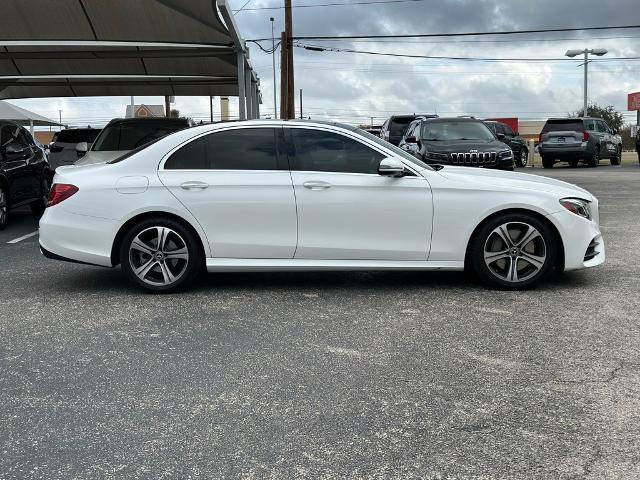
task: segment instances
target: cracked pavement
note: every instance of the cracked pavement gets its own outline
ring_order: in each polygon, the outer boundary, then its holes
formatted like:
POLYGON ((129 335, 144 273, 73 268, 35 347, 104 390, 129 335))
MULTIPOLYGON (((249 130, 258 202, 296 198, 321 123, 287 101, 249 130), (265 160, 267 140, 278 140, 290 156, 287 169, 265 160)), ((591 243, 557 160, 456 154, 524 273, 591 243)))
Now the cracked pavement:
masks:
POLYGON ((144 295, 128 287, 119 271, 49 261, 39 256, 36 237, 9 246, 6 241, 29 232, 36 223, 27 215, 18 214, 0 237, 0 479, 275 478, 577 479, 635 479, 640 477, 640 322, 638 292, 640 273, 640 166, 525 170, 580 184, 598 196, 608 257, 605 267, 554 276, 534 291, 516 292, 493 291, 458 273, 211 274, 190 292, 164 296, 144 295))

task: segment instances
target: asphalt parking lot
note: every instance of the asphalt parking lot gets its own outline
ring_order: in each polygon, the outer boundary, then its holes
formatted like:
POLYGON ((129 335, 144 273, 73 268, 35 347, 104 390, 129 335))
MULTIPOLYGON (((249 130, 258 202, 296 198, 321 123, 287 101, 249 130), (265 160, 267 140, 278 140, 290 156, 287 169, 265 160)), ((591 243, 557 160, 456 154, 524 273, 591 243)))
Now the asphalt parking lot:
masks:
POLYGON ((0 237, 0 479, 45 478, 380 478, 487 479, 554 478, 632 479, 640 477, 640 196, 640 166, 632 163, 621 167, 526 169, 583 186, 599 197, 608 258, 605 267, 558 275, 531 292, 506 292, 487 289, 461 273, 212 274, 187 293, 163 296, 142 294, 127 285, 120 271, 55 262, 39 256, 36 236, 8 243, 34 231, 36 223, 28 214, 18 214, 0 237))

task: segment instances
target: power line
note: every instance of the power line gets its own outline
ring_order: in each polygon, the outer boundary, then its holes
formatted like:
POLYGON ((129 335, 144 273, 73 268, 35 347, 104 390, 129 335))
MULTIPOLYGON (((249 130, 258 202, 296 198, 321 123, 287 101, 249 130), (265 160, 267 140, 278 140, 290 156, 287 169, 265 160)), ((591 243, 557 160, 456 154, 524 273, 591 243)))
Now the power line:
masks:
POLYGON ((535 38, 518 39, 516 38, 506 39, 482 40, 480 39, 466 40, 418 41, 414 41, 394 39, 395 40, 375 39, 358 39, 328 38, 322 40, 324 41, 340 42, 347 41, 350 43, 391 43, 396 44, 401 43, 410 45, 411 44, 421 45, 424 44, 434 44, 479 43, 507 43, 530 42, 564 42, 588 40, 608 40, 631 39, 638 39, 640 36, 633 35, 631 36, 617 36, 573 37, 543 39, 535 38))
MULTIPOLYGON (((296 5, 292 5, 292 8, 311 8, 333 6, 344 6, 363 5, 386 4, 398 3, 421 2, 426 0, 381 0, 377 1, 360 1, 345 3, 328 3, 318 4, 296 5)), ((283 6, 274 6, 270 7, 264 7, 242 8, 234 12, 238 13, 241 11, 275 10, 280 10, 286 8, 283 6)))
MULTIPOLYGON (((297 42, 293 46, 312 51, 324 52, 353 53, 360 54, 384 56, 410 58, 463 61, 478 62, 500 62, 504 63, 519 62, 576 62, 581 59, 559 58, 499 58, 477 57, 436 56, 430 55, 420 55, 404 54, 357 50, 345 48, 337 48, 318 45, 312 45, 297 42)), ((640 59, 640 57, 618 57, 599 60, 591 60, 594 61, 636 60, 640 59)))
MULTIPOLYGON (((480 36, 528 34, 570 32, 587 31, 614 30, 639 29, 640 25, 623 25, 621 26, 604 26, 571 28, 537 29, 521 30, 499 31, 465 32, 449 33, 423 34, 384 35, 345 35, 323 36, 293 36, 293 40, 332 40, 341 39, 345 40, 362 39, 421 38, 449 37, 480 36)), ((258 41, 262 41, 271 40, 269 38, 252 39, 258 41)))

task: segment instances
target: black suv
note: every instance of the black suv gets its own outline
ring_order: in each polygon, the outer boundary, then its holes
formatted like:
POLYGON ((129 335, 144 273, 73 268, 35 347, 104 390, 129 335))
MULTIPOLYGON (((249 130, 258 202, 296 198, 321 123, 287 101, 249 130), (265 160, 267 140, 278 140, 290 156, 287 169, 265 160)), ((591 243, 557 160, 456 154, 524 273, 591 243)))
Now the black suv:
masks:
POLYGON ((520 136, 518 132, 514 132, 510 126, 502 122, 485 120, 484 122, 487 127, 493 132, 497 139, 509 146, 513 152, 515 159, 516 166, 520 167, 524 167, 528 164, 529 152, 526 140, 520 136))
POLYGON ((512 150, 506 145, 497 139, 489 129, 482 121, 471 118, 457 118, 422 119, 414 121, 409 127, 400 143, 401 148, 427 163, 433 164, 481 167, 508 170, 514 170, 514 159, 512 150))
POLYGON ((413 114, 411 115, 400 115, 392 116, 384 122, 380 132, 380 138, 398 146, 410 124, 417 119, 437 118, 439 116, 430 114, 424 115, 413 114))
POLYGON ((6 227, 10 210, 25 205, 29 205, 34 213, 40 215, 46 207, 49 190, 49 167, 43 150, 37 145, 29 132, 17 124, 9 121, 0 121, 0 231, 6 227))
POLYGON ((621 164, 622 148, 618 134, 605 123, 602 119, 589 117, 582 117, 578 118, 570 118, 548 119, 540 135, 539 150, 544 168, 552 168, 556 161, 566 161, 574 168, 580 160, 585 161, 589 167, 597 167, 601 158, 608 158, 613 166, 621 164))

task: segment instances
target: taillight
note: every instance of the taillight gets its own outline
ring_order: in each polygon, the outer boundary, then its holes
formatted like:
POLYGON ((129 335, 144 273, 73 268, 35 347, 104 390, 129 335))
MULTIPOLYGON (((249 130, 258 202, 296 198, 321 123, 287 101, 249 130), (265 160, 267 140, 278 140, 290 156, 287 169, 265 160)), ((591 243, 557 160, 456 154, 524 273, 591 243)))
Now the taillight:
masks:
POLYGON ((47 205, 49 207, 59 204, 73 195, 80 190, 76 186, 69 184, 54 184, 51 188, 49 194, 47 205))
POLYGON ((587 131, 583 131, 583 136, 582 140, 583 142, 587 142, 588 141, 590 136, 588 132, 587 131))

